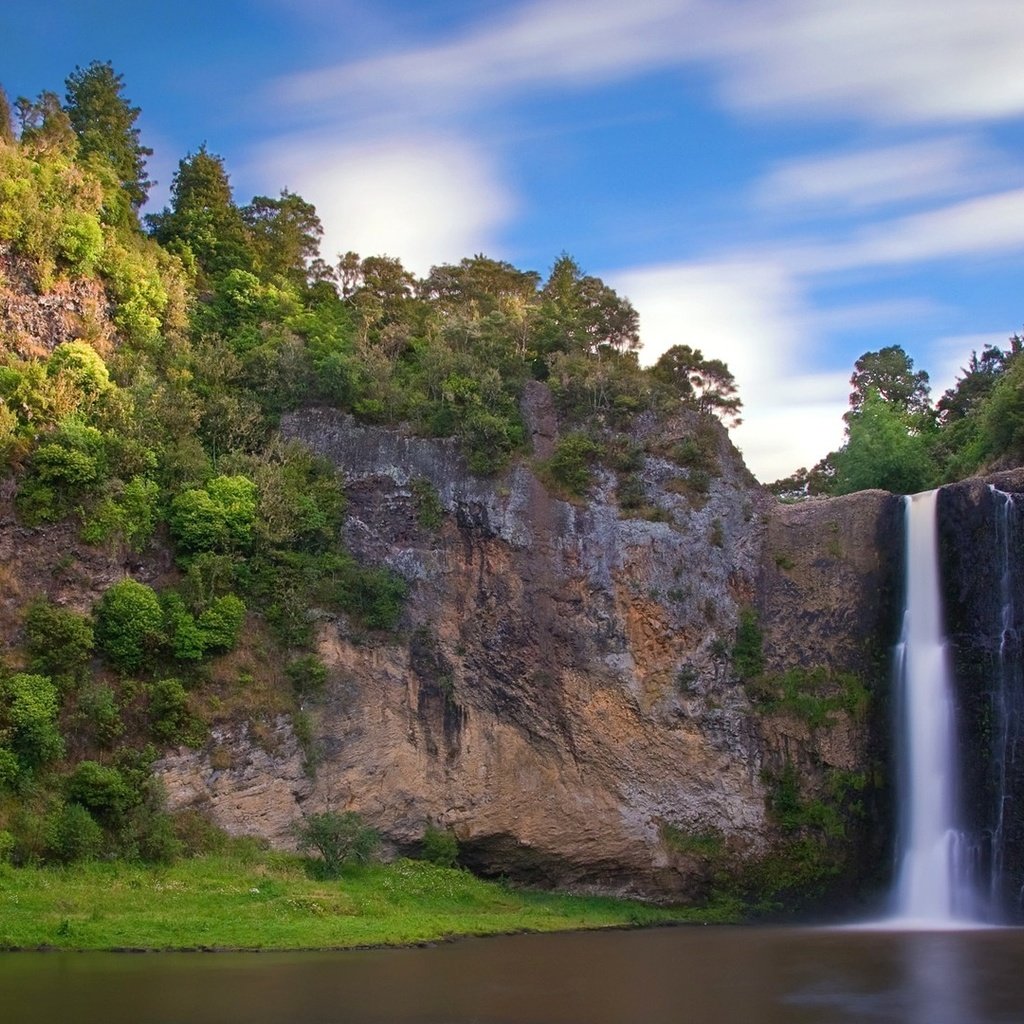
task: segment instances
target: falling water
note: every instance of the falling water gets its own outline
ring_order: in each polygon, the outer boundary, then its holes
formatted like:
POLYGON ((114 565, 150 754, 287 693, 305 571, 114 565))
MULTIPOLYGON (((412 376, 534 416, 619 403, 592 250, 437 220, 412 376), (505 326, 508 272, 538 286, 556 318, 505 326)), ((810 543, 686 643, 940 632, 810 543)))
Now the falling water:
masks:
POLYGON ((900 924, 925 927, 949 927, 969 920, 970 885, 965 882, 960 853, 964 844, 956 825, 955 803, 956 773, 953 690, 943 626, 939 575, 936 506, 937 490, 906 497, 906 591, 902 634, 895 656, 900 711, 899 734, 903 756, 894 915, 900 924))
POLYGON ((1021 637, 1017 625, 1014 577, 1014 553, 1020 549, 1016 496, 990 487, 995 504, 995 535, 1000 576, 1000 616, 995 680, 992 693, 993 709, 993 763, 995 800, 988 869, 990 903, 993 908, 1009 910, 1015 902, 1019 913, 1022 895, 1006 873, 1005 855, 1008 844, 1020 838, 1011 824, 1015 807, 1014 778, 1018 758, 1024 756, 1024 737, 1022 731, 1021 637))

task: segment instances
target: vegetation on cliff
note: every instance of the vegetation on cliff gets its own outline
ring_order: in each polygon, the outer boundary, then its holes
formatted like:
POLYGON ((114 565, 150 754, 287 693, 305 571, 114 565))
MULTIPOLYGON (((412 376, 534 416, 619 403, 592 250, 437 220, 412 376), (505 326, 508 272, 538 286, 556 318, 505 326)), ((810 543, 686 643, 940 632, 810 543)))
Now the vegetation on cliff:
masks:
POLYGON ((915 493, 957 480, 984 469, 1024 463, 1024 339, 1014 334, 1004 349, 987 343, 980 354, 973 350, 955 383, 933 404, 930 399, 929 378, 897 344, 863 354, 856 362, 851 379, 850 407, 845 416, 846 440, 842 447, 826 456, 810 470, 802 469, 771 486, 780 495, 794 497, 817 494, 836 495, 876 487, 899 493, 915 493))
MULTIPOLYGON (((0 859, 24 865, 120 858, 169 862, 188 846, 181 822, 168 816, 149 770, 161 747, 203 744, 213 723, 241 715, 258 725, 291 714, 299 737, 306 735, 301 704, 323 685, 324 671, 311 647, 317 616, 342 613, 365 632, 395 629, 401 617, 407 582, 385 566, 359 564, 340 542, 346 497, 333 467, 275 434, 281 414, 306 405, 330 405, 370 424, 400 424, 423 436, 456 438, 472 472, 493 475, 529 452, 518 401, 528 381, 547 381, 564 433, 537 472, 562 494, 583 495, 598 464, 618 474, 620 506, 629 514, 649 514, 637 472, 649 450, 673 459, 696 508, 718 470, 710 416, 735 419, 742 407, 726 364, 684 344, 674 347, 652 368, 639 367, 636 312, 627 300, 562 254, 545 277, 478 254, 417 279, 394 258, 346 253, 332 266, 318 256, 321 226, 314 208, 293 192, 236 203, 223 160, 204 145, 182 159, 173 178, 168 208, 139 219, 151 186, 134 108, 110 64, 96 62, 68 76, 64 101, 51 92, 10 105, 0 93, 0 293, 21 299, 34 292, 36 312, 70 301, 69 322, 49 341, 12 310, 0 325, 0 457, 19 526, 68 547, 59 572, 76 572, 81 550, 103 552, 123 575, 72 608, 53 604, 51 581, 34 579, 12 615, 12 636, 0 665, 0 859), (667 453, 627 432, 640 416, 655 421, 684 409, 692 411, 694 433, 667 453), (70 303, 77 290, 92 289, 94 306, 70 303)), ((442 513, 435 493, 420 493, 420 518, 436 523, 442 513)))

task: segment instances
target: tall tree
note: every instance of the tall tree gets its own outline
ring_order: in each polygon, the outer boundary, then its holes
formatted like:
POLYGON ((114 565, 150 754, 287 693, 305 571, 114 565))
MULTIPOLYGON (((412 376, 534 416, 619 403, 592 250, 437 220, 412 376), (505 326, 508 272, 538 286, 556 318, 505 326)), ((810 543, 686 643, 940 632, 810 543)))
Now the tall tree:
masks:
POLYGON ((313 263, 318 257, 323 228, 314 206, 288 190, 283 190, 278 199, 258 195, 241 210, 242 219, 248 229, 250 245, 253 255, 256 272, 265 279, 277 276, 283 277, 300 286, 307 284, 313 263))
POLYGON ((13 114, 11 106, 6 93, 0 85, 0 141, 9 144, 13 143, 15 139, 13 124, 13 114))
POLYGON ((850 381, 852 389, 849 400, 850 410, 845 417, 848 422, 860 412, 867 395, 871 392, 908 414, 920 415, 929 413, 929 376, 925 370, 914 372, 913 361, 900 345, 886 346, 876 352, 866 352, 856 361, 850 381))
POLYGON ((171 206, 160 213, 146 216, 146 222, 156 240, 182 255, 187 260, 191 255, 200 271, 209 277, 219 277, 233 269, 251 269, 251 259, 247 246, 246 230, 240 211, 234 203, 228 176, 221 157, 209 152, 204 143, 195 154, 188 154, 180 162, 171 184, 171 206))
POLYGON ((700 350, 687 345, 675 345, 662 354, 652 371, 656 380, 667 386, 671 395, 701 412, 715 415, 734 426, 739 425, 742 402, 738 395, 734 376, 722 360, 705 358, 700 350))
POLYGON ((154 151, 140 144, 140 131, 135 125, 141 110, 123 97, 123 76, 115 72, 111 63, 94 61, 85 68, 76 67, 66 80, 66 111, 79 141, 81 157, 87 161, 103 161, 111 167, 135 212, 145 203, 152 184, 146 172, 146 159, 154 151))
POLYGON ((33 152, 40 155, 60 155, 71 158, 76 154, 78 143, 68 116, 62 107, 58 95, 49 91, 43 91, 35 101, 20 96, 16 101, 15 106, 22 143, 33 152))

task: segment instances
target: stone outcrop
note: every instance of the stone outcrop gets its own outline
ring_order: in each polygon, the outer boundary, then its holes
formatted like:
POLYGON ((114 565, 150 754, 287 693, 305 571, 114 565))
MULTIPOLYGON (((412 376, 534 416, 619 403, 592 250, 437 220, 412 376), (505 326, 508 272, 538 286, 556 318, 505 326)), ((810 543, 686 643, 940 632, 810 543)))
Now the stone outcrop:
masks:
MULTIPOLYGON (((877 494, 795 508, 782 507, 754 484, 722 430, 718 438, 720 474, 698 501, 687 495, 686 470, 665 459, 647 457, 641 476, 651 518, 627 518, 615 502, 615 476, 602 470, 586 502, 563 501, 548 491, 529 462, 519 462, 497 481, 470 475, 455 444, 362 425, 331 410, 310 410, 287 415, 281 430, 334 461, 345 478, 348 506, 344 540, 360 561, 388 564, 410 582, 410 599, 396 636, 363 636, 343 619, 321 619, 318 649, 331 671, 327 694, 309 707, 319 754, 315 779, 297 776, 288 760, 260 797, 275 807, 254 820, 250 801, 263 752, 241 736, 232 741, 232 767, 217 771, 210 762, 224 742, 161 763, 175 806, 199 802, 226 828, 289 843, 289 822, 303 811, 356 809, 400 849, 415 848, 428 822, 455 830, 464 862, 480 871, 581 888, 679 899, 699 889, 701 871, 670 837, 713 834, 737 858, 758 857, 776 841, 766 771, 782 757, 815 766, 819 784, 829 767, 861 768, 869 755, 868 729, 844 718, 825 730, 757 712, 729 664, 740 607, 759 609, 769 664, 822 663, 859 671, 869 662, 870 632, 888 613, 891 562, 875 545, 888 526, 891 498, 877 494), (418 512, 425 487, 433 491, 445 513, 439 526, 422 526, 418 512), (786 571, 773 558, 781 554, 794 562, 786 571)), ((546 388, 530 388, 524 413, 537 450, 549 450, 558 430, 546 388)), ((682 419, 668 428, 665 446, 693 429, 682 419)))

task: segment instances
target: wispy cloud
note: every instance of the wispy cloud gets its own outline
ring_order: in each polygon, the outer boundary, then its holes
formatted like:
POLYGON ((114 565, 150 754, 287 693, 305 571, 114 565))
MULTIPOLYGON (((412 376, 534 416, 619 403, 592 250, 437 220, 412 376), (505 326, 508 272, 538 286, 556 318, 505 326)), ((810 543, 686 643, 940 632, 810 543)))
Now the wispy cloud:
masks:
POLYGON ((756 186, 755 197, 760 206, 809 213, 857 213, 898 204, 961 195, 987 187, 1007 177, 1002 165, 1006 162, 989 147, 972 137, 957 136, 851 150, 788 160, 777 163, 756 186))
POLYGON ((731 103, 746 110, 813 111, 886 123, 972 122, 1009 117, 1024 112, 1024 78, 1020 73, 1020 56, 1024 48, 1024 6, 1015 0, 880 0, 860 0, 856 3, 837 3, 833 0, 742 0, 707 41, 708 56, 721 67, 723 96, 731 103))

